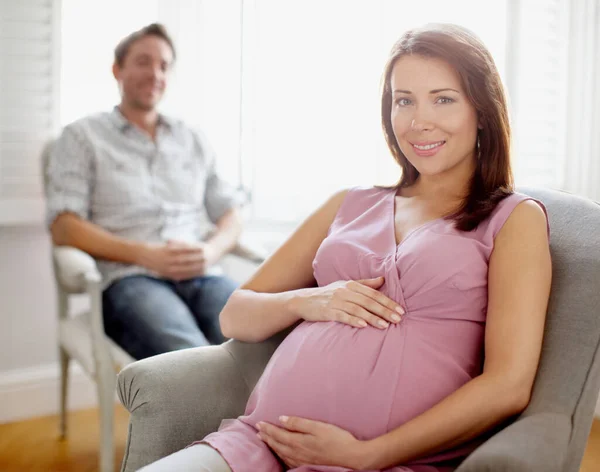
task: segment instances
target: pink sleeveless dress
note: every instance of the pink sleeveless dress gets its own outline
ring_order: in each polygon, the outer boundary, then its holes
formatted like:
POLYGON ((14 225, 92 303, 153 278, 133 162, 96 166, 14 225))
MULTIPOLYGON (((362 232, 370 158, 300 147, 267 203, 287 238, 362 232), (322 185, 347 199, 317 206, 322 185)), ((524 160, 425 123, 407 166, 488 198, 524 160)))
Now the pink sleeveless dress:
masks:
MULTIPOLYGON (((495 237, 516 205, 530 197, 516 193, 502 200, 491 215, 472 232, 461 232, 455 229, 452 221, 439 219, 428 222, 409 233, 398 246, 395 241, 394 208, 395 190, 372 188, 354 188, 348 192, 314 260, 314 275, 320 287, 340 280, 361 279, 385 276, 385 283, 379 290, 406 309, 402 321, 383 330, 372 327, 356 328, 336 322, 303 322, 284 340, 273 355, 250 397, 244 415, 234 420, 224 420, 218 431, 201 440, 220 452, 234 472, 279 472, 287 469, 256 435, 255 423, 262 421, 279 425, 279 415, 296 416, 326 422, 343 428, 362 440, 372 439, 398 427, 429 409, 482 372, 484 337, 487 306, 487 284, 488 262, 494 246, 495 237)), ((413 462, 390 468, 385 471, 444 472, 453 470, 479 443, 475 441, 462 447, 413 462)), ((352 469, 327 466, 303 466, 292 470, 296 472, 345 472, 352 469)))

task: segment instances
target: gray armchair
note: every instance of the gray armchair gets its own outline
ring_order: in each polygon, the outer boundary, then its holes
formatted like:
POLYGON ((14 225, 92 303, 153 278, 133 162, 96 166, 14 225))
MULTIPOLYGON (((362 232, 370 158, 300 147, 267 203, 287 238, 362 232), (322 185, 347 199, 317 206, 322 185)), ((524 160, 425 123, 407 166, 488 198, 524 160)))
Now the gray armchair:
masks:
MULTIPOLYGON (((548 209, 551 228, 551 248, 553 260, 553 284, 541 360, 531 401, 526 410, 511 424, 493 436, 470 455, 459 468, 457 472, 559 472, 578 472, 589 433, 600 386, 600 286, 600 207, 588 200, 551 190, 523 188, 519 190, 543 201, 548 209)), ((118 395, 131 414, 128 441, 121 472, 130 472, 184 447, 217 429, 222 419, 236 417, 243 413, 246 401, 268 360, 286 333, 280 333, 264 342, 255 345, 232 340, 220 346, 174 352, 139 361, 126 367, 118 376, 118 395)))

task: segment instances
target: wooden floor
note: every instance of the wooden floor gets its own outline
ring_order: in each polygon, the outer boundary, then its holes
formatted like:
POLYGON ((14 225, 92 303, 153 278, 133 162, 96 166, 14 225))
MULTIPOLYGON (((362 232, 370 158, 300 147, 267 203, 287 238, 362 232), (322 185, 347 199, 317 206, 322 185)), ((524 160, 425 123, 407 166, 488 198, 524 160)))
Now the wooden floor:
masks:
MULTIPOLYGON (((15 423, 0 425, 0 472, 92 472, 98 470, 97 449, 99 438, 98 417, 96 409, 70 413, 68 423, 68 439, 64 441, 58 440, 58 418, 52 416, 15 423)), ((595 420, 580 472, 598 472, 600 468, 600 421, 595 420)), ((116 406, 116 415, 115 434, 117 446, 115 472, 119 470, 121 460, 124 453, 127 431, 128 413, 122 406, 116 406)))
POLYGON ((592 426, 592 428, 585 453, 581 467, 579 472, 596 472, 600 470, 600 420, 595 420, 592 426))
MULTIPOLYGON (((59 440, 59 424, 57 416, 50 416, 14 423, 0 425, 0 472, 94 472, 98 470, 99 423, 97 410, 93 409, 70 413, 67 422, 67 440, 59 440)), ((115 455, 115 472, 119 471, 126 444, 129 414, 121 405, 115 405, 116 418, 114 427, 116 448, 115 455)))

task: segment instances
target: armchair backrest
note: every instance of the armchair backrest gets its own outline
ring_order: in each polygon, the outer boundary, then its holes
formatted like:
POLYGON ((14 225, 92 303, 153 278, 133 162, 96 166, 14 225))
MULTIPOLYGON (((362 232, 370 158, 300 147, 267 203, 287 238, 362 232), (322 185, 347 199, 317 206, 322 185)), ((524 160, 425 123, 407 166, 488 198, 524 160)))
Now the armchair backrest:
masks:
POLYGON ((42 177, 44 192, 47 192, 48 176, 47 172, 50 160, 50 157, 54 148, 56 141, 55 139, 50 139, 45 145, 42 151, 41 156, 41 163, 42 177))
POLYGON ((236 340, 227 341, 223 346, 232 356, 236 361, 237 365, 240 366, 240 370, 248 389, 248 395, 253 389, 272 355, 282 341, 292 330, 295 326, 282 331, 260 343, 247 343, 236 340))
POLYGON ((531 401, 523 415, 527 416, 539 412, 563 413, 572 419, 572 429, 566 465, 573 468, 568 472, 576 472, 583 456, 592 421, 600 385, 600 206, 592 201, 562 192, 533 188, 524 188, 519 190, 543 202, 549 213, 553 270, 553 279, 541 360, 531 401))

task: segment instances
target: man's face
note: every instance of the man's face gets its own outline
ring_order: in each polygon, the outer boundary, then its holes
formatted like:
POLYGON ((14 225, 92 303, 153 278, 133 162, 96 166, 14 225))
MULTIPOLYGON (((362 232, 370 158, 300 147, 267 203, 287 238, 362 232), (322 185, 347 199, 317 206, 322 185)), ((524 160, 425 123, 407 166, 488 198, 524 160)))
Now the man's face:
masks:
POLYGON ((167 42, 158 36, 149 35, 139 39, 132 44, 124 59, 122 66, 114 65, 113 70, 114 75, 119 84, 123 101, 133 108, 150 111, 154 109, 162 97, 166 88, 167 79, 173 59, 173 53, 167 42))

